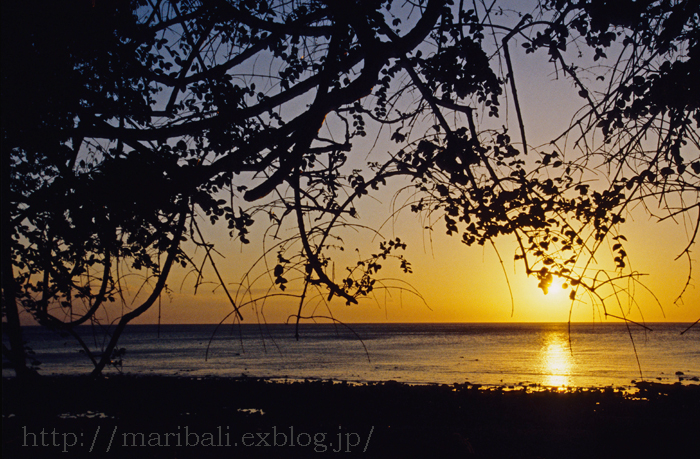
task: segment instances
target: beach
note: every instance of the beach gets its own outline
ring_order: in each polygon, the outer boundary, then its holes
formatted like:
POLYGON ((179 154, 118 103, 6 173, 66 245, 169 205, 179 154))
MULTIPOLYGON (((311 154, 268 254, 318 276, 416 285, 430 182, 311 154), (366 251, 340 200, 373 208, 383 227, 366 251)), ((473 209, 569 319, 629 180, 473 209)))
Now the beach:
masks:
POLYGON ((10 378, 3 379, 3 458, 34 457, 132 457, 167 458, 206 457, 306 457, 329 454, 346 457, 428 457, 518 458, 671 457, 698 451, 697 434, 700 429, 700 386, 696 384, 665 384, 638 382, 634 395, 611 388, 579 389, 514 388, 465 384, 441 385, 411 385, 392 382, 353 384, 337 381, 274 381, 252 378, 195 378, 148 376, 116 376, 98 380, 64 376, 41 377, 29 383, 10 378))

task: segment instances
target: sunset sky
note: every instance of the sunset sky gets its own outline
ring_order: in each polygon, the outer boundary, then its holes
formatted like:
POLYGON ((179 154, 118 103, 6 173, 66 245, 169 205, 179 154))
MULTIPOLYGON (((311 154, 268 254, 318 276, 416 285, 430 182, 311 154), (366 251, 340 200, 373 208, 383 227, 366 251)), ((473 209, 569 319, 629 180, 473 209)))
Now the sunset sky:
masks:
MULTIPOLYGON (((426 231, 423 218, 406 210, 391 220, 394 193, 408 182, 396 182, 374 195, 363 197, 358 209, 362 224, 379 230, 384 238, 400 237, 408 246, 405 255, 413 269, 413 274, 403 274, 397 268, 398 262, 388 260, 378 277, 392 278, 386 285, 395 287, 385 290, 377 289, 374 295, 360 301, 359 305, 348 306, 336 297, 331 302, 329 311, 322 298, 309 298, 304 314, 334 317, 343 322, 523 322, 609 321, 599 301, 583 294, 572 304, 567 290, 555 285, 546 296, 537 286, 537 279, 525 276, 523 263, 514 261, 515 241, 504 237, 496 241, 496 246, 466 246, 460 242, 460 236, 446 236, 444 223, 433 218, 434 231, 426 231)), ((658 222, 640 207, 629 212, 624 232, 630 271, 644 275, 627 287, 634 297, 622 292, 605 291, 608 313, 638 321, 692 322, 700 318, 700 291, 692 280, 681 301, 673 303, 683 290, 691 267, 686 256, 676 259, 687 246, 693 226, 682 220, 658 222)), ((582 102, 571 82, 553 71, 545 53, 527 56, 515 38, 511 48, 529 146, 544 145, 567 127, 582 102)), ((232 308, 223 289, 218 287, 212 271, 208 269, 204 282, 194 295, 195 275, 190 268, 177 267, 168 281, 170 292, 157 304, 132 323, 216 323, 226 319, 232 308)), ((251 235, 252 244, 246 245, 231 240, 223 222, 216 228, 203 223, 208 238, 224 258, 216 258, 218 267, 237 304, 248 299, 237 286, 242 276, 263 251, 260 241, 266 226, 263 216, 258 216, 251 235)), ((337 265, 337 279, 342 278, 344 267, 377 250, 379 242, 369 231, 356 233, 349 230, 342 234, 347 250, 330 254, 337 265)), ((245 323, 267 322, 272 323, 285 322, 298 306, 294 298, 272 297, 264 304, 242 308, 245 323)), ((509 124, 514 143, 519 141, 512 101, 507 90, 503 94, 501 119, 478 121, 495 123, 491 128, 509 124)), ((353 161, 372 161, 372 154, 399 150, 396 144, 379 142, 369 147, 358 146, 351 154, 353 161)), ((264 277, 251 288, 252 295, 262 296, 271 283, 269 277, 264 277)), ((287 293, 299 293, 300 283, 291 282, 287 293)), ((565 142, 567 154, 576 155, 575 149, 565 142)), ((609 255, 604 246, 601 250, 601 264, 609 255)), ((401 205, 409 196, 400 195, 395 204, 401 205)), ((138 289, 137 283, 129 287, 132 297, 138 289)), ((268 293, 284 293, 275 287, 268 293)), ((25 314, 22 321, 29 323, 29 315, 25 314)), ((274 253, 269 258, 274 267, 274 253)))
MULTIPOLYGON (((408 244, 406 258, 412 263, 413 273, 406 275, 397 270, 381 272, 379 277, 397 278, 409 283, 424 299, 407 291, 391 290, 377 291, 375 296, 361 301, 359 305, 348 306, 336 297, 331 303, 331 313, 319 300, 315 315, 330 315, 344 322, 523 322, 614 321, 605 317, 600 302, 582 294, 574 304, 568 298, 570 290, 553 287, 547 296, 537 287, 537 279, 525 276, 522 262, 514 262, 515 240, 503 238, 495 242, 504 266, 492 246, 468 247, 460 242, 460 236, 446 236, 443 222, 436 223, 433 232, 426 231, 420 217, 407 210, 400 213, 399 218, 385 223, 392 211, 392 199, 396 190, 408 183, 391 184, 375 196, 363 198, 359 208, 361 223, 380 230, 385 238, 399 237, 408 244)), ((700 292, 692 281, 679 302, 673 303, 683 290, 690 268, 687 257, 677 258, 687 246, 693 227, 687 222, 669 220, 659 223, 640 207, 628 214, 624 232, 631 271, 645 275, 629 285, 635 300, 618 291, 619 304, 613 297, 606 298, 607 312, 619 316, 624 315, 635 321, 693 322, 700 317, 700 292)), ((581 103, 571 82, 554 74, 545 56, 526 55, 517 43, 512 47, 528 139, 530 146, 544 145, 566 127, 581 103)), ((163 298, 161 313, 162 323, 201 323, 220 322, 232 309, 222 289, 203 285, 194 296, 192 275, 182 284, 183 271, 177 271, 169 284, 174 291, 170 298, 163 298)), ((212 229, 211 237, 218 241, 218 250, 227 257, 218 262, 232 291, 247 267, 262 253, 259 243, 243 246, 237 241, 231 242, 223 229, 212 229)), ((245 322, 283 322, 297 310, 296 302, 272 297, 257 314, 250 308, 243 309, 245 322)), ((362 255, 366 256, 379 245, 371 234, 350 232, 343 235, 349 252, 356 246, 364 247, 362 255)), ((515 122, 512 100, 496 123, 515 122)), ((155 307, 139 319, 140 324, 156 321, 158 313, 155 307)), ((395 144, 379 144, 371 151, 378 152, 398 149, 395 144)), ((342 275, 341 258, 358 255, 337 252, 338 276, 342 275)), ((386 262, 386 266, 398 266, 398 262, 386 262)), ((609 255, 603 247, 601 260, 609 255)), ((356 158, 364 160, 362 153, 356 153, 356 158)), ((401 194, 396 204, 407 198, 401 194)), ((264 229, 264 222, 253 228, 264 229)))
MULTIPOLYGON (((458 236, 447 237, 439 223, 432 235, 423 230, 416 216, 407 211, 396 223, 394 233, 407 243, 406 258, 412 263, 413 274, 405 274, 389 269, 384 275, 408 281, 422 296, 425 302, 407 291, 378 290, 375 296, 360 301, 359 305, 348 306, 336 297, 330 304, 333 317, 346 322, 566 322, 573 303, 568 299, 569 291, 554 286, 546 296, 537 286, 537 280, 524 274, 524 267, 513 259, 515 244, 504 239, 496 243, 511 286, 514 304, 512 305, 505 274, 493 247, 468 247, 460 242, 458 236)), ((620 295, 620 306, 611 297, 606 300, 609 313, 620 316, 622 310, 631 320, 651 322, 664 321, 689 323, 698 319, 700 294, 692 281, 681 302, 674 304, 674 300, 681 293, 688 274, 688 258, 674 259, 685 248, 687 238, 683 227, 672 222, 656 224, 641 215, 627 233, 631 267, 637 272, 649 274, 639 278, 640 283, 633 285, 636 304, 631 304, 628 296, 620 295)), ((169 281, 172 291, 170 296, 163 296, 161 306, 161 323, 205 323, 220 322, 232 310, 222 289, 211 285, 204 285, 193 295, 193 275, 188 276, 180 288, 184 270, 179 268, 169 281)), ((226 241, 218 248, 228 258, 219 260, 219 266, 232 291, 244 270, 258 255, 255 245, 243 246, 238 242, 226 241)), ((269 322, 283 322, 296 311, 296 303, 272 297, 257 314, 249 307, 244 308, 244 323, 269 322)), ((572 321, 615 321, 604 317, 600 303, 584 295, 573 304, 572 321)), ((157 321, 159 309, 155 306, 136 323, 152 323, 157 321)), ((315 312, 319 315, 331 315, 325 307, 319 305, 315 312)), ((387 260, 386 266, 398 265, 387 260)), ((385 235, 392 236, 388 227, 385 235)))

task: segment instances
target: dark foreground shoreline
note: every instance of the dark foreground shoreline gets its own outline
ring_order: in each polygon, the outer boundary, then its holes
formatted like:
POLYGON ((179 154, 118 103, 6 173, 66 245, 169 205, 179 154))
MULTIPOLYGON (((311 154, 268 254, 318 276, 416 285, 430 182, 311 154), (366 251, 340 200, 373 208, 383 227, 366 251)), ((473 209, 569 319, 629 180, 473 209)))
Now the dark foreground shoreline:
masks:
POLYGON ((196 379, 122 376, 96 381, 75 377, 43 377, 30 384, 11 379, 2 380, 3 458, 93 457, 204 458, 291 458, 329 455, 347 457, 585 458, 661 458, 700 452, 700 385, 638 383, 639 392, 632 397, 612 389, 533 392, 463 385, 410 386, 393 382, 359 385, 325 381, 284 383, 253 379, 196 379))

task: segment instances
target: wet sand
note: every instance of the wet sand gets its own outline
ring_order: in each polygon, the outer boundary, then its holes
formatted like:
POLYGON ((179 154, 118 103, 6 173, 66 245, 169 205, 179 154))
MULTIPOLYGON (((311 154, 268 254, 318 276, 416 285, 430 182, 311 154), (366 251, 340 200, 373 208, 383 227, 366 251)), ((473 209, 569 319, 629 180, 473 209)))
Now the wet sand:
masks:
POLYGON ((410 386, 394 382, 358 385, 326 381, 276 382, 254 379, 199 379, 122 376, 96 381, 75 377, 43 377, 32 383, 21 383, 13 379, 3 379, 3 458, 93 457, 204 458, 289 458, 331 455, 349 457, 585 458, 657 458, 698 453, 700 449, 700 385, 637 383, 639 391, 633 397, 613 389, 556 391, 483 387, 470 384, 410 386))

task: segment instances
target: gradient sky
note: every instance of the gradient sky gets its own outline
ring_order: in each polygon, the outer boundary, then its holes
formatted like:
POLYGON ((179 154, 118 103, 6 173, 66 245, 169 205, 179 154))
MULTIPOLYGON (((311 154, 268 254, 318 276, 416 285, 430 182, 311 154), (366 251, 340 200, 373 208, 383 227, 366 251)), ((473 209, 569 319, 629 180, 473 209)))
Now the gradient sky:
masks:
MULTIPOLYGON (((380 275, 408 282, 405 290, 378 290, 374 296, 361 301, 359 305, 349 306, 335 298, 329 311, 321 300, 312 300, 306 311, 321 315, 332 315, 343 322, 550 322, 614 320, 605 318, 603 308, 591 298, 580 296, 574 304, 568 299, 569 291, 554 286, 547 296, 537 288, 537 280, 524 274, 523 264, 513 261, 515 241, 504 238, 496 242, 503 266, 494 247, 466 247, 458 236, 446 237, 443 223, 438 223, 432 233, 425 230, 419 216, 407 211, 381 229, 384 237, 399 237, 409 244, 405 256, 412 263, 413 273, 406 275, 395 269, 384 269, 380 275), (423 297, 410 293, 412 289, 423 297)), ((628 240, 626 247, 631 267, 635 272, 649 274, 639 278, 641 284, 631 283, 635 299, 619 293, 619 305, 612 296, 606 299, 608 313, 627 316, 636 321, 692 322, 700 318, 700 293, 692 281, 681 302, 673 302, 682 291, 689 273, 689 265, 686 257, 675 260, 687 245, 691 228, 682 221, 666 221, 660 224, 639 208, 627 216, 628 222, 624 233, 628 240)), ((567 126, 581 101, 570 81, 554 75, 545 55, 526 57, 522 48, 516 41, 511 46, 529 145, 543 145, 567 126)), ((176 268, 169 279, 170 293, 162 296, 160 307, 156 305, 132 323, 156 323, 160 319, 161 323, 215 323, 225 319, 232 309, 222 288, 212 283, 203 284, 194 295, 194 275, 188 269, 176 268)), ((217 244, 217 250, 227 258, 216 260, 230 291, 235 292, 243 273, 260 256, 262 248, 258 240, 265 223, 254 226, 253 243, 244 247, 239 241, 231 241, 224 226, 206 229, 208 237, 217 244)), ((391 213, 391 200, 399 184, 372 197, 364 197, 359 209, 362 223, 378 229, 391 213)), ((244 308, 244 323, 285 322, 298 306, 290 300, 272 297, 262 309, 244 308)), ((377 248, 378 241, 373 241, 370 234, 344 234, 349 251, 333 255, 340 271, 342 258, 351 263, 357 255, 350 247, 359 246, 365 256, 377 248)), ((500 124, 516 122, 511 102, 502 108, 500 124)), ((397 150, 396 145, 378 145, 374 149, 397 150)), ((214 282, 213 273, 208 272, 205 282, 214 282)), ((262 283, 253 290, 257 295, 266 284, 262 283)), ((514 142, 519 140, 515 130, 511 130, 514 142)))
MULTIPOLYGON (((515 245, 513 240, 502 238, 496 242, 503 266, 494 247, 468 247, 461 243, 458 236, 446 237, 443 223, 438 223, 432 233, 426 231, 419 217, 407 211, 381 229, 384 237, 399 237, 409 245, 405 255, 412 264, 413 274, 405 275, 396 270, 382 270, 381 276, 398 278, 409 283, 421 295, 422 299, 408 291, 392 290, 377 291, 373 297, 362 300, 359 305, 349 306, 336 298, 331 303, 332 316, 346 322, 522 322, 615 321, 606 317, 598 300, 582 295, 572 304, 568 297, 569 291, 554 286, 546 296, 537 286, 537 279, 524 275, 524 265, 513 260, 515 245)), ((623 233, 627 238, 626 249, 631 270, 645 275, 628 285, 633 298, 623 292, 606 299, 607 312, 619 316, 624 315, 635 321, 693 322, 700 317, 700 293, 692 281, 680 302, 674 301, 683 290, 690 269, 687 257, 676 258, 686 247, 692 227, 681 220, 659 223, 640 208, 628 213, 623 233)), ((566 127, 581 103, 571 82, 554 74, 544 55, 526 55, 517 42, 511 46, 529 145, 544 144, 566 127)), ((182 271, 176 273, 169 284, 174 291, 170 298, 163 298, 160 317, 163 323, 203 323, 220 322, 232 309, 220 287, 212 292, 213 286, 201 286, 196 296, 192 294, 192 276, 181 285, 182 271)), ((260 254, 260 245, 243 246, 237 241, 230 242, 222 229, 212 229, 212 237, 218 241, 218 248, 227 258, 219 262, 223 274, 233 290, 245 270, 260 254)), ((402 184, 397 184, 371 198, 364 198, 359 209, 362 223, 378 229, 390 214, 393 192, 402 184)), ((260 310, 244 309, 245 322, 283 322, 296 311, 296 303, 273 298, 260 310)), ((379 244, 368 234, 345 234, 348 249, 357 243, 366 255, 379 244)), ((503 106, 499 123, 515 122, 513 105, 503 106)), ((155 307, 138 321, 150 324, 158 319, 155 307)), ((314 312, 319 315, 331 315, 319 300, 314 312)), ((341 258, 349 254, 336 253, 339 271, 341 258)), ((374 149, 396 149, 395 145, 380 146, 374 149)), ((518 131, 511 130, 515 142, 518 131)))
MULTIPOLYGON (((546 295, 539 289, 535 278, 525 276, 523 266, 513 260, 515 246, 506 238, 496 243, 509 279, 507 280, 493 246, 466 247, 456 236, 447 237, 440 226, 431 236, 424 230, 415 215, 406 212, 396 224, 402 231, 395 230, 408 245, 406 256, 412 264, 413 274, 404 274, 392 269, 380 273, 388 277, 396 277, 408 282, 422 295, 422 299, 407 291, 391 290, 378 290, 375 295, 349 307, 336 298, 330 304, 333 317, 346 322, 563 322, 568 321, 572 303, 568 298, 569 291, 556 286, 546 295), (513 303, 509 293, 508 281, 513 294, 513 303)), ((634 304, 627 295, 620 294, 620 305, 611 298, 606 299, 608 312, 619 316, 623 314, 636 321, 656 322, 660 321, 689 322, 697 320, 700 310, 700 294, 693 284, 687 289, 682 302, 673 303, 684 287, 688 272, 687 257, 673 261, 685 247, 687 239, 684 228, 672 222, 657 223, 643 220, 643 214, 627 231, 630 265, 636 272, 649 274, 639 278, 640 283, 634 283, 634 304)), ((222 289, 206 283, 193 295, 193 275, 188 276, 182 283, 184 270, 178 269, 169 281, 173 293, 161 299, 161 323, 209 323, 221 321, 232 309, 222 289)), ((243 246, 238 242, 223 241, 218 249, 227 256, 217 263, 232 292, 245 269, 260 253, 255 245, 243 246)), ((244 323, 266 321, 270 323, 283 322, 296 311, 297 303, 273 298, 260 309, 244 308, 244 323)), ((571 317, 572 321, 615 321, 603 316, 604 312, 599 303, 584 295, 574 303, 571 317)), ((155 306, 134 323, 152 323, 157 321, 159 307, 155 306)), ((320 300, 315 313, 319 315, 331 315, 320 300)))

